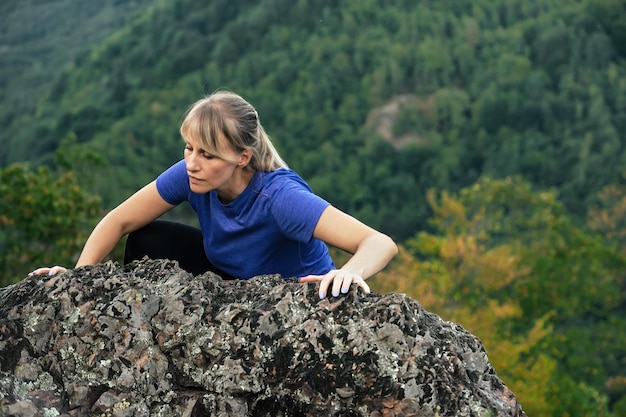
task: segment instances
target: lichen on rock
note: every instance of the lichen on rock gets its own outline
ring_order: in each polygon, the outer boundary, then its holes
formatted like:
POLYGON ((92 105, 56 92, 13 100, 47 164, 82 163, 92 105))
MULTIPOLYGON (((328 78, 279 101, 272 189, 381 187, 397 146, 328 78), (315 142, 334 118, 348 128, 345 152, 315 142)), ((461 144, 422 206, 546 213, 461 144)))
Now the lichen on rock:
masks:
POLYGON ((356 285, 345 295, 319 301, 316 286, 274 276, 261 276, 248 280, 227 281, 211 273, 193 277, 170 260, 143 260, 124 266, 112 262, 74 269, 54 277, 28 277, 19 283, 0 290, 0 416, 419 416, 525 416, 513 393, 498 378, 479 339, 457 325, 424 310, 417 301, 403 294, 365 295, 356 285))

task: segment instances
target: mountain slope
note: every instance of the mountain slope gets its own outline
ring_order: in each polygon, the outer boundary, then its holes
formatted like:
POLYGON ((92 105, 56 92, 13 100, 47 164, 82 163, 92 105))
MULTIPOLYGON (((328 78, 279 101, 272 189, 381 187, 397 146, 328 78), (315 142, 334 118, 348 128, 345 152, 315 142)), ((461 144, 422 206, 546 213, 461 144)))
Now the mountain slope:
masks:
MULTIPOLYGON (((0 133, 0 143, 7 144, 15 130, 20 128, 20 114, 24 112, 32 113, 39 99, 50 87, 76 55, 100 43, 114 32, 125 26, 139 13, 154 2, 147 0, 104 0, 96 2, 87 2, 80 0, 25 1, 7 0, 0 3, 0 119, 5 127, 0 133), (11 125, 12 129, 7 129, 6 125, 11 125)), ((32 157, 26 153, 19 153, 13 157, 12 150, 4 145, 0 151, 0 164, 32 157)))
POLYGON ((600 186, 619 181, 624 152, 626 90, 624 52, 618 43, 625 31, 614 17, 626 14, 618 0, 548 2, 468 1, 448 3, 367 1, 351 2, 318 1, 312 4, 282 0, 214 1, 204 6, 189 0, 168 0, 159 3, 99 46, 77 57, 38 106, 35 114, 24 116, 10 140, 11 159, 27 158, 45 164, 61 139, 71 133, 107 157, 110 166, 94 188, 110 206, 142 185, 181 156, 177 127, 184 109, 203 94, 227 87, 246 96, 257 106, 263 122, 290 165, 310 181, 314 189, 340 207, 402 240, 424 226, 428 211, 424 196, 428 187, 453 190, 469 185, 482 175, 528 177, 536 186, 557 188, 567 206, 576 216, 583 216, 600 186), (421 139, 397 150, 366 123, 372 111, 401 96, 414 97, 398 109, 391 132, 397 137, 416 136, 421 139))

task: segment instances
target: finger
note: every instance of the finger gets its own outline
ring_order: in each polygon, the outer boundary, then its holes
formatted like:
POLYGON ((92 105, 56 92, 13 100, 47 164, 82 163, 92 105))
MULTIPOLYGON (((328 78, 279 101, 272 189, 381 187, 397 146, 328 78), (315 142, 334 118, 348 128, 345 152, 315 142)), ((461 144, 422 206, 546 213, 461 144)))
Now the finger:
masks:
POLYGON ((32 271, 27 275, 30 276, 48 274, 51 268, 46 267, 40 268, 39 268, 32 271))
POLYGON ((337 273, 337 271, 333 270, 324 276, 320 283, 319 291, 319 295, 320 299, 324 299, 326 296, 327 291, 330 284, 333 280, 337 273))
POLYGON ((299 282, 304 283, 317 282, 321 281, 324 277, 324 275, 310 275, 308 276, 302 277, 298 279, 299 282))
POLYGON ((347 285, 348 289, 351 283, 352 279, 352 278, 344 273, 345 274, 337 274, 334 279, 332 293, 334 297, 338 297, 341 290, 343 293, 342 289, 343 285, 347 285))
POLYGON ((55 275, 59 273, 65 272, 67 270, 65 267, 59 266, 54 266, 53 269, 52 267, 48 273, 48 275, 55 275))
POLYGON ((356 282, 363 290, 366 294, 370 294, 371 291, 368 285, 364 279, 360 278, 361 279, 356 280, 356 282))
POLYGON ((349 275, 345 276, 341 285, 341 293, 346 294, 349 290, 352 284, 353 283, 358 281, 358 279, 361 279, 360 276, 349 275))
MULTIPOLYGON (((370 294, 371 291, 368 285, 362 277, 358 274, 348 274, 343 277, 341 284, 341 293, 346 294, 349 290, 352 284, 357 284, 366 294, 370 294)), ((337 278, 335 278, 335 285, 337 285, 337 278)), ((333 295, 337 296, 334 291, 333 295)))

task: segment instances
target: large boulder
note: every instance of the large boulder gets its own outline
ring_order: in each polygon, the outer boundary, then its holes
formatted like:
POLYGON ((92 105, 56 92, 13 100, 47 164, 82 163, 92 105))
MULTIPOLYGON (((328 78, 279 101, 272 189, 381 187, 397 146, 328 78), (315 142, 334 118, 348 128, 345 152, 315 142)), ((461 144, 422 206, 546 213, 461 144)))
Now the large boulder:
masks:
POLYGON ((496 374, 479 339, 457 325, 424 310, 417 301, 401 294, 366 295, 355 285, 348 294, 319 301, 316 286, 274 276, 260 276, 247 281, 227 281, 210 273, 195 277, 179 268, 174 261, 147 259, 124 266, 112 262, 71 270, 53 277, 28 277, 19 283, 0 290, 0 416, 408 416, 525 416, 520 405, 496 374))

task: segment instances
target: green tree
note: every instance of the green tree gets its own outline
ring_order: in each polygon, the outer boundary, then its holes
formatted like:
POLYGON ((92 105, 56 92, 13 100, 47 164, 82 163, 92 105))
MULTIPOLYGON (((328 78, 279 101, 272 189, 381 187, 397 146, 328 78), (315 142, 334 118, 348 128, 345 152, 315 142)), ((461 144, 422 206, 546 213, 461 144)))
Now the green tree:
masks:
POLYGON ((420 232, 406 243, 407 252, 403 253, 390 271, 376 277, 371 283, 374 290, 406 292, 443 317, 463 325, 482 339, 499 374, 520 398, 529 415, 578 416, 611 415, 612 407, 623 407, 623 361, 626 336, 614 330, 626 325, 626 317, 620 312, 625 300, 621 290, 624 285, 624 257, 616 245, 609 244, 598 235, 575 226, 554 192, 534 191, 531 184, 518 176, 501 180, 484 178, 456 193, 430 191, 427 198, 434 213, 430 221, 433 233, 420 232))
POLYGON ((99 214, 100 200, 86 192, 79 184, 77 176, 72 170, 56 175, 48 168, 43 166, 33 170, 26 163, 9 165, 0 171, 0 226, 2 230, 0 237, 0 286, 5 286, 22 278, 35 267, 54 264, 73 265, 76 259, 97 214, 99 214))
POLYGON ((445 193, 436 202, 436 195, 432 190, 429 194, 429 201, 434 210, 433 223, 437 225, 437 234, 421 233, 414 239, 409 241, 389 270, 379 274, 372 280, 371 287, 380 292, 403 292, 415 298, 426 308, 445 318, 460 324, 479 337, 487 349, 490 361, 498 374, 515 394, 528 415, 552 415, 556 410, 556 404, 552 403, 549 396, 557 363, 553 357, 537 350, 550 334, 552 328, 547 322, 548 316, 530 323, 530 329, 522 332, 514 330, 509 324, 521 318, 522 310, 516 298, 503 296, 513 284, 527 273, 514 249, 514 245, 505 243, 491 244, 487 234, 480 231, 478 226, 488 220, 485 212, 469 217, 465 216, 472 209, 462 206, 459 200, 445 193))

